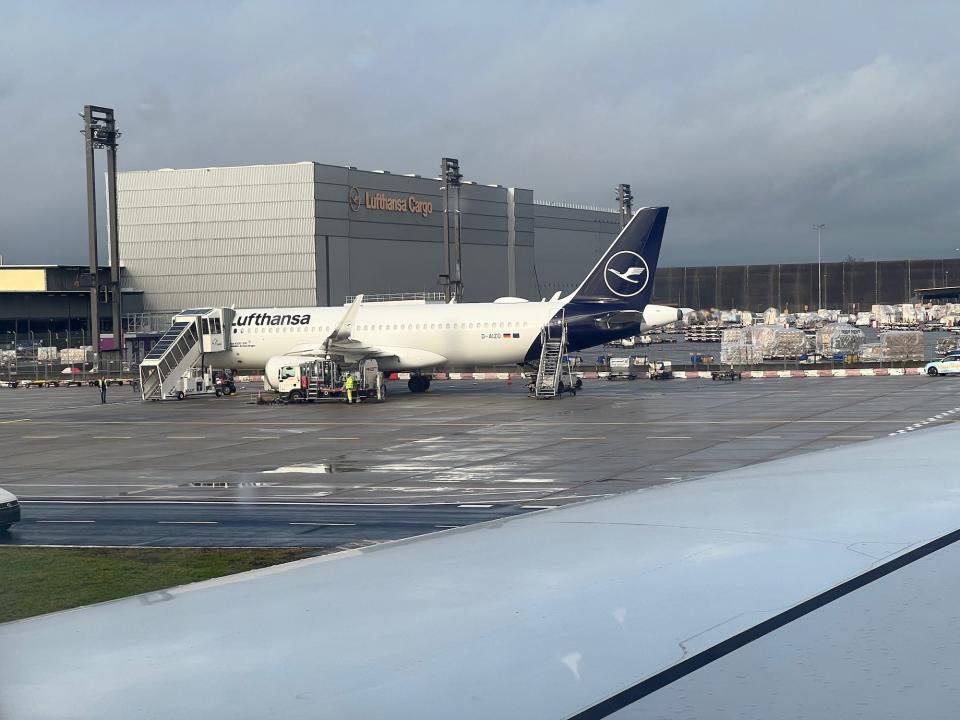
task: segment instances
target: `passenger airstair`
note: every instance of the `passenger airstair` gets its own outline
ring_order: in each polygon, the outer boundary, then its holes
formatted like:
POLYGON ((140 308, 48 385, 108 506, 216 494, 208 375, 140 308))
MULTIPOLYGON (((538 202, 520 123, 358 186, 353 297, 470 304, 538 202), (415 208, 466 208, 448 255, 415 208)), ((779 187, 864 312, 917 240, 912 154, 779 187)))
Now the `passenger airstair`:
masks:
POLYGON ((187 310, 175 316, 171 326, 150 350, 139 366, 142 400, 162 400, 174 397, 182 398, 187 387, 183 382, 192 369, 203 365, 203 357, 205 353, 219 352, 230 348, 230 329, 233 313, 229 308, 187 310))
POLYGON ((566 374, 568 383, 567 388, 573 384, 568 362, 564 361, 567 348, 567 327, 562 315, 561 318, 552 320, 541 329, 541 353, 539 365, 534 387, 534 394, 536 398, 549 398, 556 397, 560 391, 561 377, 566 374))

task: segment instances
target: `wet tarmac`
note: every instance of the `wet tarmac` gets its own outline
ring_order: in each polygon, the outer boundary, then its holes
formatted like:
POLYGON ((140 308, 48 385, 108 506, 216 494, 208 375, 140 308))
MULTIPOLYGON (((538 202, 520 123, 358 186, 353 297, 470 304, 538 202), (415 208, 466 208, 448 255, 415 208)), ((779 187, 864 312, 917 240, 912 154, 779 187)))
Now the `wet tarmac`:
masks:
POLYGON ((0 442, 5 467, 1 484, 24 500, 23 519, 0 543, 174 546, 303 546, 333 548, 398 538, 697 477, 779 457, 886 436, 901 431, 954 421, 960 400, 960 380, 914 377, 770 379, 728 384, 707 381, 635 382, 589 381, 574 398, 530 400, 523 384, 500 381, 435 381, 429 393, 415 396, 395 382, 386 403, 362 405, 257 406, 249 396, 142 403, 127 389, 112 390, 104 407, 93 388, 0 390, 0 442))

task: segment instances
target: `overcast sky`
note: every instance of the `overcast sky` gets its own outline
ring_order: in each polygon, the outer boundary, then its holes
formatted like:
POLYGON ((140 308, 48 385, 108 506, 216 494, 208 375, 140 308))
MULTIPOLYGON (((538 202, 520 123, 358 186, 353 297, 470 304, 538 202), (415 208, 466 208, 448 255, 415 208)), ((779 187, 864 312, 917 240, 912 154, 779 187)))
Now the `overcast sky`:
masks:
POLYGON ((0 176, 0 251, 6 263, 83 262, 86 256, 83 147, 78 114, 86 103, 115 107, 121 129, 121 170, 310 161, 434 175, 441 155, 457 156, 468 179, 535 189, 535 198, 613 206, 613 186, 630 181, 638 204, 671 206, 662 262, 670 265, 816 260, 815 222, 825 222, 824 259, 952 257, 960 245, 960 4, 945 2, 543 2, 511 3, 329 2, 7 2, 0 26, 0 127, 4 142, 0 176))

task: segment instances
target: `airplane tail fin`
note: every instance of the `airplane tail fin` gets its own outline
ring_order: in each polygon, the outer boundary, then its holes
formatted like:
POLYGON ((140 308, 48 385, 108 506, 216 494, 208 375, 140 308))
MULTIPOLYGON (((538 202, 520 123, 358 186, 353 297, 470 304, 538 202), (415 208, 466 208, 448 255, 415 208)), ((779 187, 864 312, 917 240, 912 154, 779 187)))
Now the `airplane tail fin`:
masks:
POLYGON ((668 211, 667 207, 641 208, 629 221, 581 284, 570 297, 572 302, 612 303, 642 310, 650 299, 668 211))

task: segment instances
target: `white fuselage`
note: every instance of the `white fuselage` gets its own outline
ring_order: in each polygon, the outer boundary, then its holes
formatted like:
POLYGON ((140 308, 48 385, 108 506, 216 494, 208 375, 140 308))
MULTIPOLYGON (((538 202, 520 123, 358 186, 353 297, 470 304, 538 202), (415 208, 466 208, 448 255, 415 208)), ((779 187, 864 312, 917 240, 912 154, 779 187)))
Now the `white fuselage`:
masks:
MULTIPOLYGON (((384 370, 410 370, 428 367, 514 364, 522 362, 531 346, 539 337, 541 329, 563 305, 563 301, 443 304, 407 303, 369 303, 361 306, 351 328, 350 339, 375 347, 396 351, 396 357, 377 360, 384 370)), ((207 355, 208 362, 215 367, 244 368, 263 368, 269 358, 291 352, 322 351, 324 343, 346 314, 348 306, 336 307, 274 308, 237 310, 231 332, 231 350, 207 355), (287 316, 296 317, 300 322, 283 321, 287 316), (277 316, 281 316, 278 324, 266 324, 277 316)))

